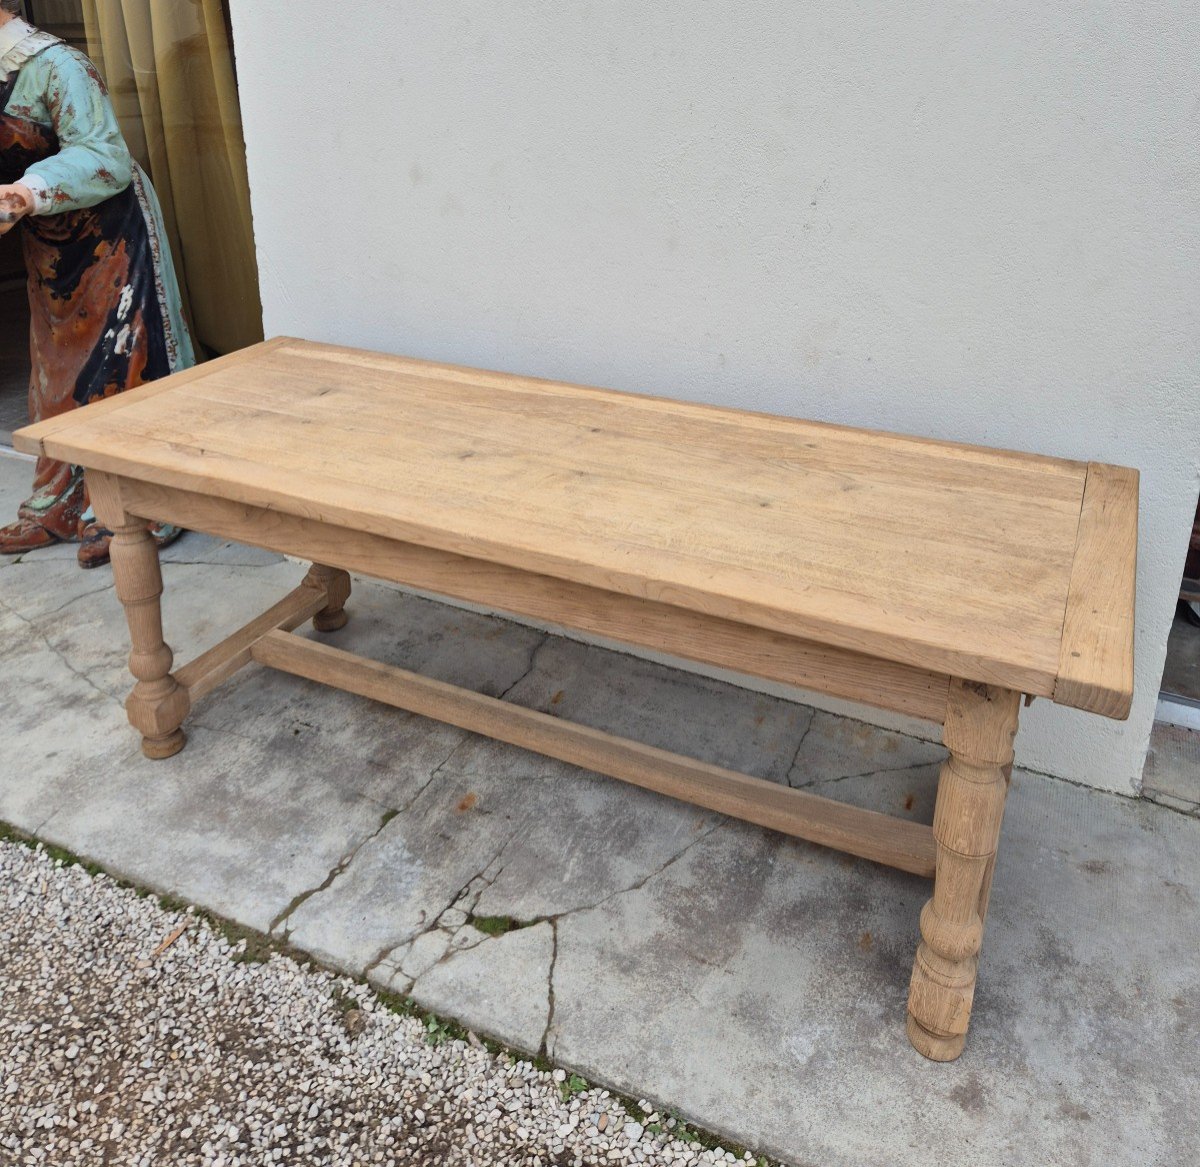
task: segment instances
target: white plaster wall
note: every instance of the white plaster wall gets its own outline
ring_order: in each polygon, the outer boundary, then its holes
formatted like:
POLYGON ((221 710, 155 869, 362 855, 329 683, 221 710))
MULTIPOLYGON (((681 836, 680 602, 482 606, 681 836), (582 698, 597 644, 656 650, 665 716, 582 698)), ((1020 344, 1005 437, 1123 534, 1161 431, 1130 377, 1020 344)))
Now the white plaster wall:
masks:
POLYGON ((1197 7, 1153 0, 1019 0, 1001 5, 944 0, 703 3, 535 0, 410 2, 234 0, 233 7, 268 334, 285 333, 577 381, 1139 467, 1142 472, 1137 694, 1131 721, 1117 724, 1038 702, 1025 716, 1018 752, 1023 764, 1125 793, 1138 786, 1192 507, 1200 484, 1200 393, 1197 7))

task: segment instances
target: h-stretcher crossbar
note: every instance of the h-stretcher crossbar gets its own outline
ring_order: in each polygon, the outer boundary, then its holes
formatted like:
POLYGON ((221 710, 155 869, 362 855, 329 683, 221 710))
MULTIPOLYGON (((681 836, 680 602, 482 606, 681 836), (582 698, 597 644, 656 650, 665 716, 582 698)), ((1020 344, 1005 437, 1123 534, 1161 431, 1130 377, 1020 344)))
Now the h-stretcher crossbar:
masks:
POLYGON ((261 664, 366 697, 755 824, 929 878, 935 872, 935 845, 930 827, 839 802, 682 756, 426 677, 278 630, 266 633, 249 649, 253 659, 261 664))
POLYGON ((294 635, 294 630, 329 607, 328 575, 315 569, 304 582, 267 611, 175 672, 190 706, 252 660, 277 670, 313 680, 649 789, 704 808, 928 878, 934 876, 936 856, 932 828, 702 762, 445 683, 294 635))
POLYGON ((192 705, 251 661, 253 645, 270 631, 291 632, 319 613, 327 604, 326 592, 306 582, 295 589, 264 613, 224 640, 176 671, 176 679, 188 692, 192 705))
POLYGON ((532 710, 294 635, 295 629, 333 607, 338 613, 345 597, 330 595, 341 572, 314 567, 301 585, 238 631, 174 672, 190 707, 252 661, 315 681, 540 754, 763 827, 932 879, 936 865, 936 847, 931 827, 733 771, 532 710))

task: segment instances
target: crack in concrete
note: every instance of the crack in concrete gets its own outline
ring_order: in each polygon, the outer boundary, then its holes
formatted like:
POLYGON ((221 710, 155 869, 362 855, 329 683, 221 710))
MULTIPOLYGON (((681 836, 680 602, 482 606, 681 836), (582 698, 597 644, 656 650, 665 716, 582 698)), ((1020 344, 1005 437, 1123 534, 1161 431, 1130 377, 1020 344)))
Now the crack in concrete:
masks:
POLYGON ((64 652, 52 643, 47 633, 41 630, 35 622, 0 598, 0 607, 26 625, 42 642, 49 651, 74 675, 106 699, 124 707, 120 698, 115 696, 104 689, 86 674, 80 671, 67 657, 64 652))
MULTIPOLYGON (((470 895, 473 885, 484 880, 467 912, 468 916, 486 889, 491 886, 503 871, 503 867, 498 868, 490 880, 486 880, 486 873, 498 860, 508 845, 516 835, 515 830, 493 857, 455 892, 446 906, 431 914, 425 927, 411 936, 390 942, 370 961, 364 967, 362 976, 367 977, 401 947, 411 948, 422 937, 439 930, 446 931, 451 945, 462 926, 447 928, 439 922, 445 912, 459 905, 470 895)), ((411 989, 419 978, 413 978, 399 963, 396 969, 409 979, 411 989)), ((466 949, 448 949, 431 967, 441 964, 452 952, 466 949)))
POLYGON ((431 772, 427 780, 423 783, 418 791, 412 796, 401 810, 405 813, 414 805, 416 801, 432 784, 458 751, 468 744, 471 735, 467 734, 464 738, 454 745, 446 756, 431 772))
MULTIPOLYGON (((496 864, 520 830, 515 826, 493 856, 455 892, 447 905, 431 915, 429 923, 420 931, 410 936, 389 942, 364 966, 362 976, 367 977, 402 947, 410 949, 421 937, 441 928, 439 920, 446 911, 456 906, 468 896, 474 884, 485 879, 487 871, 496 864)), ((457 752, 471 741, 469 733, 452 748, 446 756, 430 773, 429 777, 401 808, 393 812, 392 817, 407 813, 421 796, 435 781, 457 752)), ((488 887, 492 886, 503 870, 502 866, 478 890, 468 910, 468 915, 488 887)), ((412 978, 398 965, 396 969, 410 979, 409 989, 415 986, 417 978, 412 978)), ((524 675, 531 671, 540 643, 531 654, 529 667, 524 675)), ((448 931, 452 943, 461 926, 448 931)), ((442 963, 449 951, 434 964, 442 963)))
POLYGON ((525 680, 534 672, 539 654, 548 644, 552 638, 551 634, 543 633, 541 638, 531 651, 526 669, 507 687, 500 694, 498 699, 504 700, 525 680))
MULTIPOLYGON (((410 940, 403 940, 388 944, 373 958, 365 964, 361 975, 365 979, 369 980, 372 973, 394 952, 404 944, 411 944, 415 937, 410 940)), ((397 971, 404 971, 398 968, 397 971)))
POLYGON ((42 614, 38 619, 43 619, 47 617, 59 614, 80 601, 112 590, 112 584, 110 582, 98 588, 81 593, 57 607, 42 614))
POLYGON ((881 777, 886 775, 902 773, 940 766, 941 762, 932 761, 923 763, 872 770, 864 772, 839 775, 835 777, 809 781, 798 786, 793 789, 821 788, 857 778, 867 779, 881 777))
MULTIPOLYGON (((360 795, 367 801, 384 809, 379 825, 373 832, 363 838, 332 867, 320 884, 299 893, 269 922, 267 930, 271 934, 308 900, 327 890, 346 872, 362 849, 381 834, 392 820, 408 812, 425 791, 429 788, 458 750, 467 743, 465 739, 455 745, 414 793, 398 808, 389 807, 366 794, 360 795)), ((194 721, 192 726, 214 733, 228 733, 236 737, 246 737, 234 730, 213 728, 194 721)), ((403 941, 391 946, 370 963, 365 970, 370 971, 386 957, 388 951, 394 950, 403 941)), ((285 943, 290 941, 291 929, 285 929, 281 936, 285 943)))
MULTIPOLYGON (((794 789, 804 789, 809 787, 830 785, 854 778, 872 778, 941 764, 941 760, 916 763, 838 775, 834 777, 796 782, 792 779, 797 767, 801 750, 816 722, 818 715, 814 714, 801 738, 787 772, 786 785, 794 789)), ((916 738, 912 735, 900 734, 917 741, 924 741, 927 739, 916 738)), ((825 714, 832 717, 840 716, 833 714, 825 714)), ((847 717, 841 720, 852 720, 847 717)))
POLYGON ((548 1045, 554 1021, 556 1005, 554 979, 558 957, 558 925, 557 920, 551 918, 550 923, 552 931, 552 949, 547 978, 547 1022, 539 1046, 539 1056, 548 1057, 548 1045))
MULTIPOLYGON (((381 817, 379 825, 373 832, 362 839, 330 870, 321 884, 317 886, 299 893, 269 922, 267 930, 270 934, 293 914, 301 905, 314 896, 327 889, 345 872, 362 848, 378 836, 399 813, 389 809, 381 817)), ((285 944, 290 941, 291 929, 284 929, 281 937, 285 944)))
MULTIPOLYGON (((549 924, 552 932, 552 953, 547 975, 547 1020, 539 1048, 540 1055, 549 1056, 548 1049, 556 1007, 554 981, 559 955, 559 924, 569 917, 598 909, 620 896, 641 890, 651 881, 679 861, 693 848, 714 834, 725 825, 726 820, 722 818, 653 869, 628 886, 615 889, 598 900, 559 912, 522 920, 513 919, 513 927, 496 935, 485 933, 475 943, 456 947, 453 942, 462 928, 470 925, 470 913, 485 891, 494 884, 503 870, 503 866, 480 888, 468 913, 468 923, 449 930, 450 944, 441 957, 415 978, 400 966, 398 970, 410 980, 408 991, 412 992, 429 971, 451 960, 457 955, 501 938, 510 932, 549 924)), ((364 977, 404 943, 413 944, 421 937, 441 927, 437 922, 446 909, 441 910, 430 925, 406 942, 402 941, 381 952, 364 971, 364 977)), ((499 859, 518 832, 513 832, 490 862, 459 891, 449 907, 454 907, 463 900, 475 881, 483 878, 489 867, 499 859)))
POLYGON ((797 766, 800 753, 803 746, 811 731, 816 720, 816 716, 813 712, 798 742, 792 758, 784 777, 784 783, 793 788, 792 776, 797 766))
POLYGON ((235 563, 216 561, 198 560, 164 559, 160 561, 162 567, 187 566, 199 566, 225 568, 233 570, 262 570, 278 567, 281 563, 288 562, 282 555, 279 559, 266 563, 235 563))
MULTIPOLYGON (((691 840, 657 867, 627 886, 615 889, 597 900, 555 913, 551 913, 522 920, 513 917, 514 931, 536 926, 542 923, 556 925, 569 917, 599 909, 618 897, 643 889, 648 883, 684 857, 691 849, 708 838, 726 824, 725 820, 721 819, 695 838, 691 840)), ((511 837, 498 854, 497 859, 511 841, 511 837)), ((498 877, 498 873, 487 886, 491 886, 498 877)), ((499 939, 489 935, 488 939, 499 939)))
MULTIPOLYGON (((1143 788, 1141 796, 1145 800, 1165 809, 1192 818, 1200 818, 1200 803, 1153 788, 1143 788)), ((1095 789, 1088 786, 1088 790, 1095 789)))
POLYGON ((615 890, 592 904, 583 905, 557 914, 551 918, 557 923, 569 916, 598 909, 620 896, 644 889, 649 882, 660 875, 684 857, 693 848, 706 840, 726 825, 727 820, 722 817, 694 839, 691 840, 672 856, 650 872, 627 887, 615 890))

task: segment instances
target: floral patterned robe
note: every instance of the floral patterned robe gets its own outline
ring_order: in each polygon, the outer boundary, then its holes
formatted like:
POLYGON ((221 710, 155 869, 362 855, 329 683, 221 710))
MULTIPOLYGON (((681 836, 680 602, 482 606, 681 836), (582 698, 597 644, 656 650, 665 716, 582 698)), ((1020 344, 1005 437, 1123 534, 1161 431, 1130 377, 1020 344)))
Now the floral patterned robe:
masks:
MULTIPOLYGON (((79 51, 19 20, 0 28, 0 184, 23 183, 34 193, 35 210, 16 227, 23 235, 31 315, 32 374, 29 395, 30 421, 39 421, 195 364, 158 202, 147 178, 130 156, 104 86, 92 63, 79 51)), ((21 506, 20 518, 36 522, 59 539, 81 539, 93 521, 81 469, 43 457, 36 466, 33 496, 21 506)))

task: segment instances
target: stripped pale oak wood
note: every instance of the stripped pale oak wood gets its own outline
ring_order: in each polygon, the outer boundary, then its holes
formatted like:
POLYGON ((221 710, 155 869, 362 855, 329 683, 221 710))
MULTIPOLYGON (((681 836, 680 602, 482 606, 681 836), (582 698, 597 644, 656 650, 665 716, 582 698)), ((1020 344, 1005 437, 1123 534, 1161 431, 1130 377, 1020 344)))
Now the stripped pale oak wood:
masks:
POLYGON ((189 381, 181 393, 168 389, 89 419, 20 431, 21 446, 151 482, 266 508, 706 614, 948 675, 957 675, 1044 696, 1054 696, 1087 464, 744 413, 288 341, 189 381))
POLYGON ((1125 719, 1130 711, 1133 689, 1134 633, 1133 613, 1136 581, 1139 477, 1135 470, 1091 462, 1088 469, 1066 609, 1054 701, 1084 708, 1111 718, 1125 719))
POLYGON ((721 813, 926 877, 933 875, 935 861, 932 831, 926 826, 845 804, 698 761, 467 690, 280 631, 272 631, 253 643, 252 658, 264 665, 398 707, 721 813))
POLYGON ((921 937, 910 982, 908 1032, 915 1049, 937 1062, 953 1060, 962 1052, 971 1012, 984 925, 1010 772, 1020 704, 1020 694, 974 682, 952 681, 943 738, 950 753, 940 772, 933 828, 936 845, 936 871, 932 898, 925 904, 920 917, 921 937))
POLYGON ((176 671, 176 680, 188 691, 192 705, 250 662, 252 645, 268 632, 278 629, 290 632, 325 609, 328 602, 324 590, 310 585, 307 580, 265 612, 219 643, 198 656, 176 671))
POLYGON ((149 759, 162 760, 179 753, 187 742, 181 727, 191 706, 188 691, 172 674, 173 652, 164 641, 161 618, 162 579, 157 547, 146 519, 128 514, 121 505, 119 481, 101 474, 92 474, 89 480, 91 501, 98 517, 113 532, 110 549, 115 591, 126 615, 131 645, 129 667, 137 682, 125 705, 129 721, 142 735, 142 751, 149 759))
POLYGON ((326 597, 326 606, 314 616, 313 623, 315 630, 326 633, 339 630, 347 624, 348 614, 343 610, 352 590, 350 575, 344 570, 321 563, 313 563, 305 582, 308 586, 320 589, 326 597))
MULTIPOLYGON (((224 370, 253 361, 262 354, 291 343, 288 337, 276 337, 249 348, 221 356, 203 364, 193 366, 166 378, 144 383, 108 398, 92 403, 87 407, 89 420, 110 415, 168 390, 176 392, 184 385, 219 370, 224 370)), ((36 423, 37 440, 18 442, 14 433, 14 447, 37 456, 44 452, 43 442, 45 438, 77 424, 80 418, 76 411, 68 411, 36 423)), ((26 433, 35 427, 30 426, 19 432, 26 433)))
POLYGON ((262 508, 238 505, 197 494, 129 480, 122 482, 122 499, 132 512, 227 538, 338 566, 433 593, 467 601, 695 661, 940 723, 944 716, 949 677, 694 612, 365 533, 262 508))

